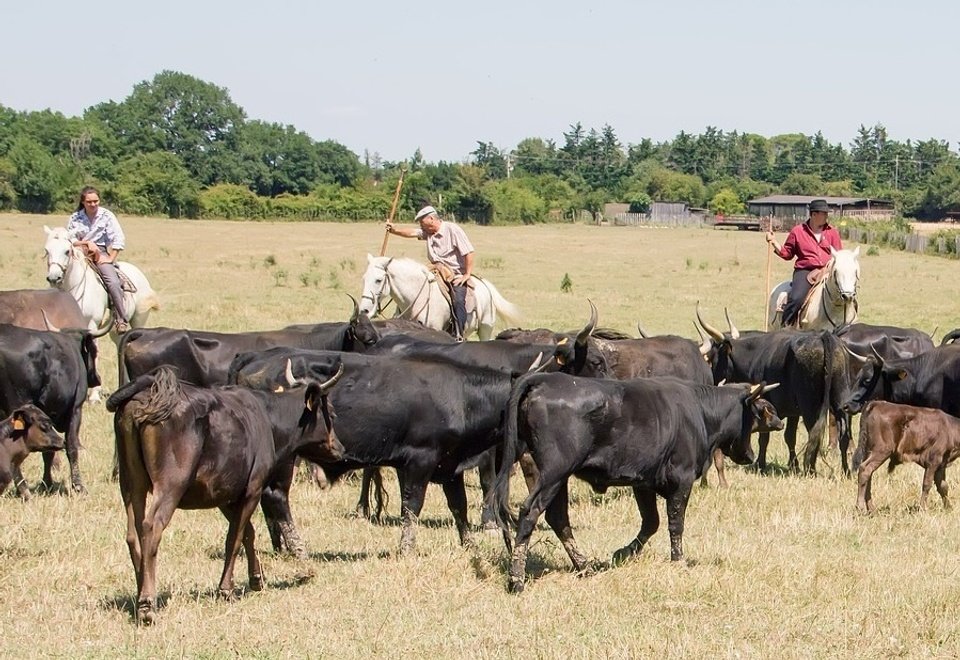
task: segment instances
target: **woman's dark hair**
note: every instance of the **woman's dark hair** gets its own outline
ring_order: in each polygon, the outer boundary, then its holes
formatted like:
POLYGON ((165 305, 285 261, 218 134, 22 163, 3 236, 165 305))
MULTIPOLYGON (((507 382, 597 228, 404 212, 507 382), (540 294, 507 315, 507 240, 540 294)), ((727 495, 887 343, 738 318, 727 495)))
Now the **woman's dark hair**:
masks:
POLYGON ((85 186, 80 192, 77 210, 78 211, 85 209, 83 204, 85 196, 90 193, 96 193, 99 198, 100 194, 96 187, 90 186, 85 186))

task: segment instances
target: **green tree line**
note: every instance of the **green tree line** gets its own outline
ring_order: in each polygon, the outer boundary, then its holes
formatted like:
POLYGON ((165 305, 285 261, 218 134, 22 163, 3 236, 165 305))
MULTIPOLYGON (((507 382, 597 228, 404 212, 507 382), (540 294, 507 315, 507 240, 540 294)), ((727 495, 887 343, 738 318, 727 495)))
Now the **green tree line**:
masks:
POLYGON ((123 102, 108 101, 86 109, 80 118, 47 110, 17 112, 0 104, 0 209, 42 213, 70 211, 81 185, 96 184, 108 205, 123 213, 177 217, 326 219, 361 220, 387 216, 400 172, 406 170, 400 201, 401 213, 408 214, 424 203, 438 204, 459 218, 484 223, 532 223, 567 217, 580 210, 595 212, 611 201, 629 203, 633 211, 644 212, 653 201, 683 202, 724 214, 743 213, 747 199, 774 193, 868 197, 893 200, 902 215, 935 220, 960 207, 960 159, 945 140, 901 141, 890 139, 883 125, 861 126, 848 147, 830 143, 821 135, 786 134, 769 137, 708 127, 698 135, 681 132, 671 141, 623 144, 609 124, 597 130, 575 122, 559 141, 530 136, 508 150, 479 139, 467 163, 425 162, 419 150, 401 162, 388 162, 375 153, 356 154, 333 140, 318 141, 292 126, 249 119, 225 89, 180 72, 164 71, 137 85, 123 102))

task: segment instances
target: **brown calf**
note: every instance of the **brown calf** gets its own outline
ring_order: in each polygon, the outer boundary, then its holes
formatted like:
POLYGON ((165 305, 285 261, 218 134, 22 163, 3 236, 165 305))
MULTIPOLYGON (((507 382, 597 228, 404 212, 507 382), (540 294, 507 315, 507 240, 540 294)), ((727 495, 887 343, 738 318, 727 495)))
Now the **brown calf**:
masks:
POLYGON ((313 458, 334 461, 342 457, 343 447, 332 432, 325 393, 336 382, 343 370, 324 384, 310 383, 304 392, 268 393, 236 388, 198 388, 178 381, 172 371, 165 367, 141 377, 117 391, 107 402, 107 409, 115 412, 115 429, 119 460, 119 482, 128 520, 127 543, 138 586, 137 620, 148 624, 156 620, 156 559, 161 536, 176 509, 219 508, 229 522, 219 594, 232 598, 234 562, 242 544, 247 558, 250 590, 261 590, 265 584, 255 549, 255 531, 250 519, 278 462, 286 461, 301 451, 309 449, 313 458))
POLYGON ((64 441, 55 431, 52 421, 42 410, 31 404, 26 404, 14 410, 10 416, 0 422, 0 495, 14 479, 16 469, 30 452, 51 451, 64 449, 64 441))
POLYGON ((861 416, 859 445, 853 459, 854 469, 859 465, 857 506, 862 511, 872 513, 875 509, 871 494, 871 478, 875 470, 889 459, 889 472, 903 462, 915 463, 925 468, 919 506, 924 509, 931 485, 935 485, 946 509, 950 508, 945 474, 946 466, 960 456, 960 420, 939 410, 874 400, 865 407, 861 416))

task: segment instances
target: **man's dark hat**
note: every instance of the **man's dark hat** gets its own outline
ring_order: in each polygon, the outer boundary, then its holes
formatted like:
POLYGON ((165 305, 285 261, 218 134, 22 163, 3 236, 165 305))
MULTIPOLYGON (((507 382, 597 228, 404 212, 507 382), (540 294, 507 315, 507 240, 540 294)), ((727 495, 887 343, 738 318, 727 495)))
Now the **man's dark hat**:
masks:
POLYGON ((809 204, 809 213, 818 212, 822 212, 829 213, 830 209, 828 203, 823 199, 812 200, 809 204))

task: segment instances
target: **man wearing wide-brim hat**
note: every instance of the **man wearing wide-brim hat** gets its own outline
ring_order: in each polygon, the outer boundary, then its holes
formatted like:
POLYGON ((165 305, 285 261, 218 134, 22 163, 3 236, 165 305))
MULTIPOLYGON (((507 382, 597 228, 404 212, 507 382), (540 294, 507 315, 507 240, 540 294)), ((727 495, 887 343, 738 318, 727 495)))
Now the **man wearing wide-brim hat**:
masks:
POLYGON ((428 260, 440 275, 450 286, 455 327, 454 335, 459 339, 463 340, 466 317, 466 306, 467 284, 472 274, 474 262, 474 247, 461 227, 453 223, 441 220, 436 209, 428 205, 419 210, 415 217, 420 227, 398 227, 390 222, 385 223, 387 232, 406 238, 415 238, 426 241, 428 260))
POLYGON ((782 315, 784 328, 798 324, 797 317, 801 307, 815 281, 815 274, 827 264, 831 257, 831 247, 837 250, 842 249, 841 239, 838 231, 828 223, 829 206, 825 199, 814 199, 809 204, 809 220, 792 228, 782 246, 778 246, 772 231, 766 233, 767 242, 773 246, 774 253, 783 259, 789 261, 796 258, 791 288, 782 315))

